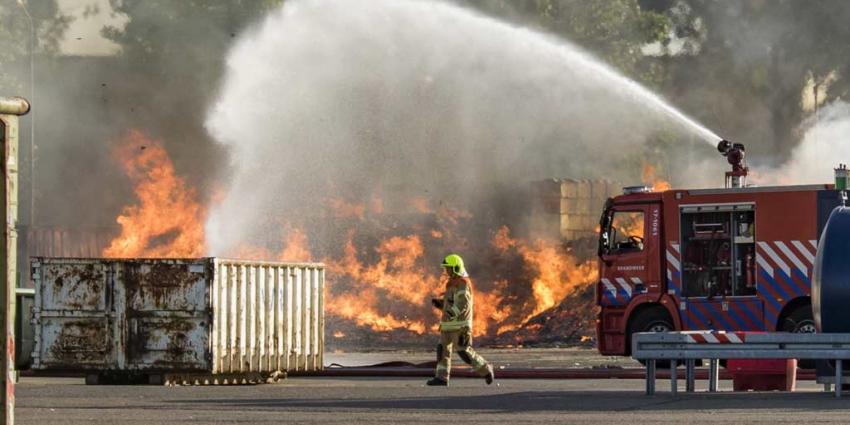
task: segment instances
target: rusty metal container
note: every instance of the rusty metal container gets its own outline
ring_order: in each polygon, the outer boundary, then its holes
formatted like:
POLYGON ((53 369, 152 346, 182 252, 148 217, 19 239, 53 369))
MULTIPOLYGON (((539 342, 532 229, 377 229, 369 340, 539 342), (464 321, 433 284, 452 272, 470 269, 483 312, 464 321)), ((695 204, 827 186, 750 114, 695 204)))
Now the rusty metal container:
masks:
POLYGON ((323 298, 324 265, 311 263, 276 263, 209 258, 193 259, 84 259, 36 257, 32 259, 32 278, 35 285, 33 369, 89 372, 118 371, 145 373, 201 373, 216 375, 320 370, 323 364, 324 332, 323 298))

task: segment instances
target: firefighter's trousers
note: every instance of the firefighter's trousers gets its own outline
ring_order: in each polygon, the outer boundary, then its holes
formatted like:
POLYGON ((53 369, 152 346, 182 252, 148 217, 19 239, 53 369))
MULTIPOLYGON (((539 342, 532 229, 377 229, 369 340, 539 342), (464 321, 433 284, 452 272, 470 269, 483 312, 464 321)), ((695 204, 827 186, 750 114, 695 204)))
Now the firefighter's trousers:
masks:
POLYGON ((487 361, 476 353, 472 347, 472 335, 470 329, 463 329, 455 331, 441 331, 440 343, 437 348, 437 354, 438 362, 436 368, 435 376, 443 380, 448 381, 450 376, 452 352, 456 351, 461 359, 472 367, 477 374, 482 377, 487 375, 489 370, 487 361))

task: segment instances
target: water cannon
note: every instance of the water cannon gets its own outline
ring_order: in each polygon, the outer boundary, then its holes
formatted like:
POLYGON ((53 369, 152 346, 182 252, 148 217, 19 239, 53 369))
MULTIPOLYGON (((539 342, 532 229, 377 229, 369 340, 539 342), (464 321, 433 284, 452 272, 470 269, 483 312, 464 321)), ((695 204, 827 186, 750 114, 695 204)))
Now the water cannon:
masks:
POLYGON ((732 171, 725 172, 726 178, 726 188, 740 188, 746 186, 746 180, 749 170, 746 164, 745 157, 745 146, 741 143, 734 143, 724 139, 719 142, 717 146, 718 151, 724 156, 732 167, 732 171))

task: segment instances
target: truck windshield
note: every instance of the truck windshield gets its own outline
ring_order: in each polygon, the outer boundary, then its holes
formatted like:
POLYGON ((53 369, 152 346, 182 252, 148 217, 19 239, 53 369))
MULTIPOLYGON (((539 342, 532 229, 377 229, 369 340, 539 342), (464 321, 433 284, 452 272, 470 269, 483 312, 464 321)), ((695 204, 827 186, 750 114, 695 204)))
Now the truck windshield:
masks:
POLYGON ((641 211, 609 211, 603 218, 600 223, 601 227, 600 234, 600 255, 611 254, 617 254, 642 251, 644 247, 644 213, 641 211))

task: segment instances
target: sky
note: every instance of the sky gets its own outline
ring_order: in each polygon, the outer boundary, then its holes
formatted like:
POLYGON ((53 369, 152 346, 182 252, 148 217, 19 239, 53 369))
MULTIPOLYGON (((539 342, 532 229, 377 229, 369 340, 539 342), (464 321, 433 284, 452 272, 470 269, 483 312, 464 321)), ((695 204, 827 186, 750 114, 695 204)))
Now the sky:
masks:
POLYGON ((120 26, 127 22, 126 16, 114 14, 108 0, 56 0, 62 13, 74 17, 65 35, 65 39, 59 44, 62 54, 72 56, 99 56, 116 54, 119 50, 119 46, 103 37, 100 33, 101 29, 106 25, 120 26))

